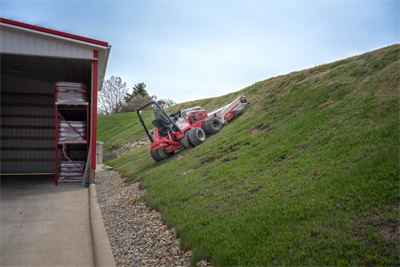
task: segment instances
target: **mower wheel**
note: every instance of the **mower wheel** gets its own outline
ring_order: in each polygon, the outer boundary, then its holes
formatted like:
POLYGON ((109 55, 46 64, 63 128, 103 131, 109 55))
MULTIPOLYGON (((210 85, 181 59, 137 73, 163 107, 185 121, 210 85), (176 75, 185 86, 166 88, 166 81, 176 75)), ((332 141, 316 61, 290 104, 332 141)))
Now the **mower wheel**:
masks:
POLYGON ((207 120, 202 123, 204 124, 205 122, 205 127, 204 127, 209 134, 214 134, 218 133, 221 129, 222 128, 222 124, 221 121, 214 117, 212 118, 207 120))
POLYGON ((181 139, 180 140, 182 146, 186 148, 192 148, 193 146, 193 145, 190 141, 188 135, 189 131, 186 131, 184 137, 181 139))
POLYGON ((154 161, 158 162, 162 160, 164 158, 162 158, 157 150, 150 150, 151 157, 152 157, 154 161))
POLYGON ((206 137, 205 133, 201 128, 195 127, 189 131, 188 136, 191 143, 195 146, 199 145, 205 141, 206 137))

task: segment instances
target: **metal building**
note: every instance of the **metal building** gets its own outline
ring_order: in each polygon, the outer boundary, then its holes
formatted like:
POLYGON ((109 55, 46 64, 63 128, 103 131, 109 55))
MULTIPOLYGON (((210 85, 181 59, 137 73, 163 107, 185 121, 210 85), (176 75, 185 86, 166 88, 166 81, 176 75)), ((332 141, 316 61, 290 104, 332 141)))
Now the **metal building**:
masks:
POLYGON ((0 18, 1 98, 1 133, 0 174, 5 175, 16 174, 23 175, 46 174, 53 175, 55 171, 55 82, 73 82, 85 84, 88 91, 88 108, 89 112, 88 131, 88 142, 90 146, 88 159, 89 169, 89 175, 93 177, 96 166, 96 138, 97 116, 97 91, 101 89, 108 61, 111 46, 105 42, 2 18, 0 18))

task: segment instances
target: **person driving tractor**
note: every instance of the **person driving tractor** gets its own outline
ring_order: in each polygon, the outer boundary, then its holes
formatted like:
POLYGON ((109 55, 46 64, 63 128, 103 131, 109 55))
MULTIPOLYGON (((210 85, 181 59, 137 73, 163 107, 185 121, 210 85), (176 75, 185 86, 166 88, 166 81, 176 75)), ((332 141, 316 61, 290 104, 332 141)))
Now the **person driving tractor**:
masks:
MULTIPOLYGON (((153 109, 155 119, 157 120, 161 120, 166 127, 168 127, 172 124, 168 118, 162 110, 161 110, 157 107, 153 109)), ((163 100, 158 100, 157 103, 162 109, 164 109, 166 102, 163 100)))

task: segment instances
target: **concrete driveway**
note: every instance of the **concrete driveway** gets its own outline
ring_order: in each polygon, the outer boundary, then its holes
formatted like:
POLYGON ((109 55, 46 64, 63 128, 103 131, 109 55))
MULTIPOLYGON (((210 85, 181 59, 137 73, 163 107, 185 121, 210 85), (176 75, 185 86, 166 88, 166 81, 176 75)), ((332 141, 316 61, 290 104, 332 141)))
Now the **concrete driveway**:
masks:
POLYGON ((89 193, 87 188, 82 188, 80 183, 61 183, 58 187, 54 187, 54 176, 1 176, 1 266, 93 266, 93 258, 89 211, 89 193))

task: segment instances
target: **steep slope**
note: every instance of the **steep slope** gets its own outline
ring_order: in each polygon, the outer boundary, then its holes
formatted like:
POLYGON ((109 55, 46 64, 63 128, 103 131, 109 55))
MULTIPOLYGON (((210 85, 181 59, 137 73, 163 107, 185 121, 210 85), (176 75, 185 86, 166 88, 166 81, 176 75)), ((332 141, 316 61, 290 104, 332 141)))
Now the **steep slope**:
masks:
MULTIPOLYGON (((131 112, 127 113, 123 113, 100 116, 98 118, 98 136, 97 140, 104 141, 104 147, 110 149, 116 149, 129 142, 146 138, 146 135, 143 129, 136 112, 131 112)), ((151 123, 153 119, 153 111, 143 110, 142 115, 143 119, 147 127, 152 127, 151 123)))
POLYGON ((107 163, 122 172, 131 181, 138 180, 148 190, 143 199, 153 208, 160 210, 169 226, 175 227, 184 247, 193 249, 193 263, 204 258, 217 265, 399 265, 399 93, 400 45, 395 45, 351 58, 255 83, 239 92, 217 98, 189 102, 173 107, 177 109, 197 105, 203 106, 209 111, 228 102, 239 94, 244 94, 251 103, 240 116, 200 146, 189 150, 183 150, 169 159, 156 163, 151 160, 148 147, 139 148, 107 163))

